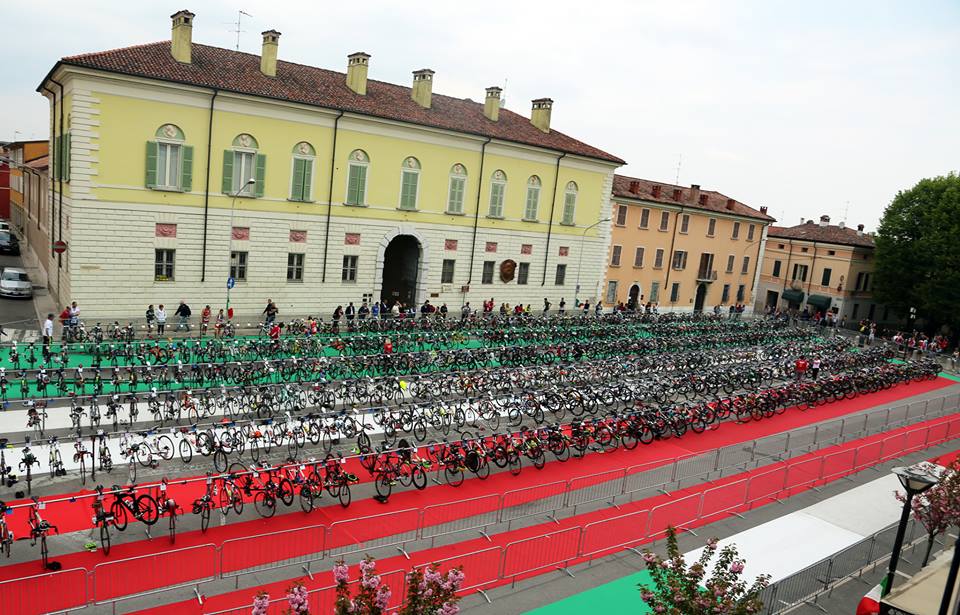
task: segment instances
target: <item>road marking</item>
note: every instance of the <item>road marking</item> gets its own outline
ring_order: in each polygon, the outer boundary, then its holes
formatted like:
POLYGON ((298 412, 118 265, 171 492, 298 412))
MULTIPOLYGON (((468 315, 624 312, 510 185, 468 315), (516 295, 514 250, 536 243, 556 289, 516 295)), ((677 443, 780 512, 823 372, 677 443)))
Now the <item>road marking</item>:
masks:
POLYGON ((17 342, 18 344, 34 342, 39 339, 39 332, 32 329, 14 329, 8 328, 4 330, 5 335, 2 339, 3 342, 17 342))

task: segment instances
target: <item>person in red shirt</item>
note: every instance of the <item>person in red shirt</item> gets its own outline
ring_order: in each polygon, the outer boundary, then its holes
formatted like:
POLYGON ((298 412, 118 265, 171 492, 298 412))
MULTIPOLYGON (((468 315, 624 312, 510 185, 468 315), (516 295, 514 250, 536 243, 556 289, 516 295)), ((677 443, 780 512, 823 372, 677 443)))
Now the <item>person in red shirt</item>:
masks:
POLYGON ((282 330, 283 324, 274 322, 271 326, 268 335, 272 340, 279 340, 282 330))
POLYGON ((383 350, 385 354, 391 354, 393 351, 393 345, 391 340, 389 337, 384 340, 383 350))
POLYGON ((796 362, 795 365, 796 377, 797 381, 802 381, 809 366, 809 364, 805 357, 801 356, 796 362))

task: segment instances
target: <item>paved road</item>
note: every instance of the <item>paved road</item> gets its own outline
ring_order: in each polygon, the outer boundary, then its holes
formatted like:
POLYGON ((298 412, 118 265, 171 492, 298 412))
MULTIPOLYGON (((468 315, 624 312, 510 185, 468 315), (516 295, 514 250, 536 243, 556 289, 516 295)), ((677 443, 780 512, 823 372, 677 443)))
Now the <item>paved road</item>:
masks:
MULTIPOLYGON (((37 320, 37 314, 33 300, 0 298, 0 322, 8 334, 1 339, 4 342, 34 339, 38 334, 39 324, 37 320)), ((23 267, 22 259, 18 256, 0 255, 0 267, 23 267)))

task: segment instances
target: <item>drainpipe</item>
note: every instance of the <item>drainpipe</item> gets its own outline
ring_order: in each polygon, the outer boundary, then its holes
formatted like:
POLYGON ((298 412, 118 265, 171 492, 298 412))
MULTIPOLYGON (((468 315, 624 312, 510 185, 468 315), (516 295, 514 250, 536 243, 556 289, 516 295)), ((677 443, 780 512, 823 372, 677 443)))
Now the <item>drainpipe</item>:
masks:
POLYGON ((792 253, 792 239, 788 239, 789 250, 788 251, 788 257, 786 266, 786 270, 784 272, 784 280, 783 287, 781 293, 781 301, 782 299, 782 295, 785 291, 787 287, 787 282, 789 274, 789 268, 791 263, 792 253))
MULTIPOLYGON (((51 132, 54 136, 51 140, 55 143, 55 127, 57 119, 57 93, 49 88, 45 84, 41 87, 53 96, 53 121, 51 127, 51 132)), ((51 152, 52 156, 48 168, 55 169, 58 158, 55 145, 51 152)), ((56 202, 56 195, 57 191, 55 182, 50 181, 49 188, 53 193, 52 203, 56 202)), ((53 227, 53 209, 51 206, 51 217, 49 229, 52 235, 53 227)), ((51 257, 54 254, 53 249, 53 239, 51 238, 49 249, 51 257)))
POLYGON ((470 265, 467 286, 471 286, 475 259, 476 249, 476 242, 478 230, 479 214, 482 188, 483 172, 485 157, 485 150, 487 145, 493 139, 488 137, 481 147, 481 153, 480 168, 478 178, 478 185, 473 229, 472 234, 471 252, 470 265))
MULTIPOLYGON (((57 239, 62 241, 62 228, 63 188, 64 160, 61 160, 61 170, 58 180, 58 194, 57 231, 57 239)), ((64 133, 64 122, 63 95, 64 89, 62 84, 51 78, 48 80, 59 87, 60 93, 60 97, 59 132, 62 145, 62 140, 64 133)), ((62 265, 62 254, 57 254, 57 295, 58 301, 63 302, 63 299, 60 294, 61 286, 60 282, 62 265)), ((57 154, 62 154, 62 151, 57 154)))
POLYGON ((541 286, 545 286, 547 274, 547 267, 549 256, 549 251, 552 234, 552 230, 556 201, 556 197, 559 175, 560 161, 567 155, 565 151, 557 159, 555 169, 555 177, 554 181, 550 216, 548 226, 548 230, 545 249, 543 275, 541 286))
POLYGON ((211 167, 212 143, 212 134, 214 111, 214 104, 219 91, 215 88, 210 101, 208 125, 207 153, 206 158, 206 172, 204 196, 202 255, 201 282, 205 282, 205 274, 207 250, 208 230, 209 200, 209 187, 211 167))
MULTIPOLYGON (((684 207, 680 205, 680 209, 676 216, 669 252, 667 256, 667 272, 664 287, 664 292, 667 292, 669 288, 669 283, 672 267, 672 263, 676 236, 680 223, 680 219, 684 211, 684 207)), ((659 296, 657 302, 659 304, 659 296)))
POLYGON ((810 293, 812 286, 812 282, 814 275, 815 266, 817 255, 817 242, 814 240, 813 245, 814 250, 813 257, 810 268, 810 276, 808 282, 807 296, 806 299, 809 300, 810 293))
POLYGON ((338 129, 338 124, 345 112, 341 110, 335 119, 333 130, 332 150, 330 168, 330 175, 328 187, 328 206, 326 220, 322 277, 322 283, 325 283, 326 278, 330 225, 332 212, 332 193, 334 178, 338 129))

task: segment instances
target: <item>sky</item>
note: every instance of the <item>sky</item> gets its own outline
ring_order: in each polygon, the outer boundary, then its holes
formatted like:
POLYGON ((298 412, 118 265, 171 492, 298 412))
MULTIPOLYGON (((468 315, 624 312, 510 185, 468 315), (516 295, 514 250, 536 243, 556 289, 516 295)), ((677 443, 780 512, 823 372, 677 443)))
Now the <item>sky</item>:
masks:
POLYGON ((892 196, 921 179, 960 170, 960 3, 955 0, 894 1, 864 0, 787 2, 779 0, 488 1, 392 1, 312 2, 304 0, 190 0, 140 2, 95 0, 0 2, 0 23, 4 24, 3 80, 0 84, 0 140, 47 138, 48 104, 35 90, 46 73, 60 57, 170 39, 170 15, 184 7, 196 13, 193 41, 234 49, 238 11, 243 9, 239 49, 259 54, 262 30, 280 30, 279 59, 345 71, 347 54, 361 50, 371 54, 370 78, 402 84, 411 84, 413 69, 435 69, 434 92, 482 101, 486 86, 501 85, 508 109, 529 116, 532 98, 554 98, 552 127, 627 160, 620 174, 716 190, 756 208, 763 206, 785 226, 822 215, 874 229, 892 196))

